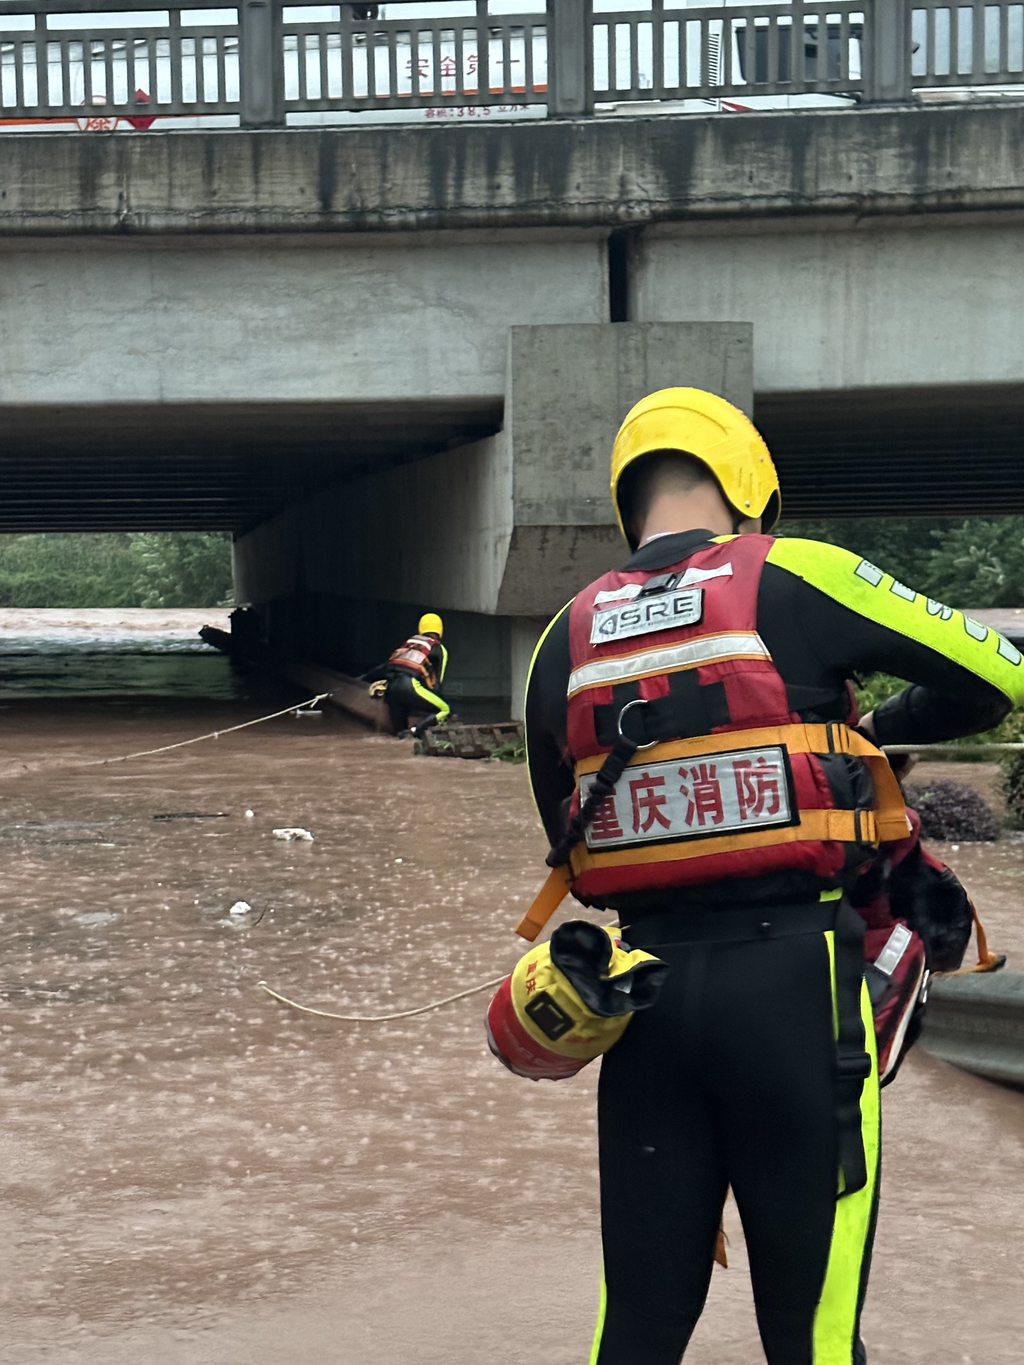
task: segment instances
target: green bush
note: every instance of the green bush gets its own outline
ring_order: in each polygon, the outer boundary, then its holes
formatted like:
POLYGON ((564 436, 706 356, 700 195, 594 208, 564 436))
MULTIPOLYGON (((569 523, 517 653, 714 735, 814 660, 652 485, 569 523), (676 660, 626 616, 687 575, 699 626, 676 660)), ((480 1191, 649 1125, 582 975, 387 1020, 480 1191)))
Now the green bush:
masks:
POLYGON ((921 820, 921 830, 923 838, 943 841, 996 841, 999 836, 999 821, 980 794, 966 785, 951 781, 923 782, 905 784, 906 803, 919 813, 921 820))
POLYGON ((520 764, 527 762, 526 744, 524 738, 516 738, 507 741, 492 752, 489 757, 490 761, 520 764))
POLYGON ((780 534, 821 540, 856 552, 916 590, 966 610, 1024 605, 1024 520, 1018 517, 996 518, 841 518, 782 522, 780 534))
POLYGON ((1006 757, 1002 763, 1002 787, 1006 802, 1009 822, 1018 828, 1024 827, 1024 751, 1006 757))
POLYGON ((230 537, 222 533, 99 533, 16 535, 0 535, 0 607, 44 608, 127 607, 206 607, 230 604, 232 591, 230 537))
MULTIPOLYGON (((1002 791, 1006 800, 1008 822, 1018 828, 1024 827, 1024 752, 1006 754, 1000 759, 1002 791)), ((1005 742, 1024 743, 1024 707, 1012 713, 1000 728, 1000 738, 1005 742)))
MULTIPOLYGON (((783 522, 780 534, 822 540, 855 551, 917 591, 965 610, 1024 605, 1024 520, 1018 517, 997 518, 841 518, 783 522)), ((856 690, 862 715, 908 685, 884 672, 867 676, 856 690)), ((952 742, 958 747, 987 742, 1024 742, 1024 713, 1016 713, 990 732, 952 742)), ((1004 760, 1007 771, 1017 762, 1024 769, 1024 761, 1015 757, 1004 760)))
POLYGON ((230 538, 222 534, 202 533, 137 533, 131 537, 137 568, 133 586, 139 605, 145 607, 205 607, 231 604, 232 598, 230 538))

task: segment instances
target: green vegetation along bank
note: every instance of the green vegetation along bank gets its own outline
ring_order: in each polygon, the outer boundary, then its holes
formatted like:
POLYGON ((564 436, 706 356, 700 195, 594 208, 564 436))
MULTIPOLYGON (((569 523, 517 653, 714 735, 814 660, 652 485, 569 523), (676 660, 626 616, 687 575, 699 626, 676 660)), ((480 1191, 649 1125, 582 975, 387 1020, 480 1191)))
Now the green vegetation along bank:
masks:
POLYGON ((212 607, 232 604, 231 539, 227 533, 177 532, 173 533, 107 533, 0 535, 0 607, 45 608, 145 607, 150 608, 212 607))

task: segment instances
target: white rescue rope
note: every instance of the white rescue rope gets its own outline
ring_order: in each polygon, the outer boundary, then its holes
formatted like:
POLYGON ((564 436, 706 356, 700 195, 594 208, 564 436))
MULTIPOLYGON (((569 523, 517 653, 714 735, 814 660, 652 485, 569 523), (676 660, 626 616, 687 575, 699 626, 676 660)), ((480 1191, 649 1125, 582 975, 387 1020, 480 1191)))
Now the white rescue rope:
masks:
MULTIPOLYGON (((278 711, 232 726, 152 749, 112 757, 55 764, 48 768, 29 770, 34 775, 41 771, 62 770, 108 765, 161 754, 242 730, 288 714, 292 714, 312 707, 331 696, 332 692, 325 692, 299 703, 293 704, 278 711)), ((8 774, 7 776, 21 776, 21 774, 8 774)))
POLYGON ((506 979, 508 972, 501 976, 440 1000, 414 1009, 376 1016, 349 1015, 322 1010, 303 1005, 286 997, 274 990, 264 981, 256 982, 257 986, 282 1003, 307 1014, 347 1022, 362 1022, 379 1023, 413 1017, 435 1010, 501 984, 506 979))
POLYGON ((996 742, 973 745, 963 745, 952 742, 945 743, 921 744, 888 744, 881 746, 883 752, 896 754, 923 753, 938 751, 951 753, 976 755, 991 752, 1024 752, 1024 743, 1012 742, 996 742))

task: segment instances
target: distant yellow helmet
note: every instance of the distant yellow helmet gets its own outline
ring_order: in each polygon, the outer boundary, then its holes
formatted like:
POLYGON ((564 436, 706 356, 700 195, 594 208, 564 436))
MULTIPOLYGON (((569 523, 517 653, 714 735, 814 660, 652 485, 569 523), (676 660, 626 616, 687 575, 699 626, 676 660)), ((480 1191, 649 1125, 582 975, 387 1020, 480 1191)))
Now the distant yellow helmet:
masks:
POLYGON ((761 435, 743 412, 721 397, 700 389, 679 387, 660 390, 645 397, 627 415, 617 435, 611 459, 611 492, 621 530, 634 549, 633 537, 627 532, 619 499, 619 484, 626 469, 645 456, 663 450, 681 451, 693 456, 714 474, 728 503, 740 517, 762 517, 762 530, 769 531, 779 519, 781 498, 777 473, 769 451, 761 435))
POLYGON ((436 634, 439 638, 443 637, 443 623, 441 617, 434 613, 427 613, 420 617, 417 634, 436 634))

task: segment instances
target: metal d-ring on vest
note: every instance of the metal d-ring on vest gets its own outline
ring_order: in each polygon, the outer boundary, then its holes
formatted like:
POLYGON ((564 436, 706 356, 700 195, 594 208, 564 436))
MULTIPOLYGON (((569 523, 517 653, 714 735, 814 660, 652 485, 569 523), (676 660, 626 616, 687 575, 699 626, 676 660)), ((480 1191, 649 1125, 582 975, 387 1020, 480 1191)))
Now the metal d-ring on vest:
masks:
POLYGON ((660 742, 656 739, 643 743, 626 735, 623 722, 628 712, 637 707, 646 707, 649 703, 647 699, 639 698, 627 702, 620 711, 617 720, 617 740, 598 772, 586 800, 570 822, 564 835, 550 851, 546 859, 546 866, 556 868, 568 865, 573 849, 583 840, 586 831, 607 798, 613 794, 616 784, 635 753, 651 748, 660 742))

